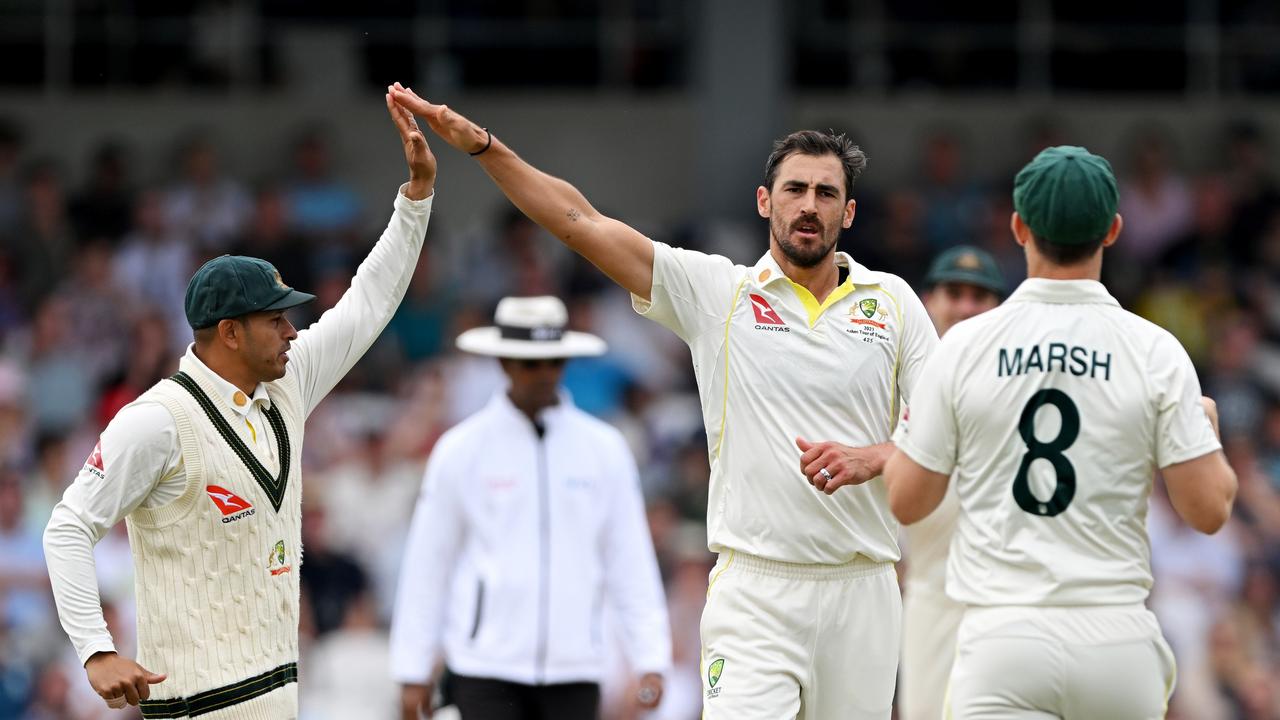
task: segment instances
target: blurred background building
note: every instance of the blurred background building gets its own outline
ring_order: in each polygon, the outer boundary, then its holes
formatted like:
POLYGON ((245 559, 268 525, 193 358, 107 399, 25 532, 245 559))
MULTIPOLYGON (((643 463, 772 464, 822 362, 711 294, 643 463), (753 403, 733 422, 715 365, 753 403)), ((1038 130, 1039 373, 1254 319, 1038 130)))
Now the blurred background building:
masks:
MULTIPOLYGON (((1280 136, 1280 5, 1262 0, 1195 0, 1141 5, 1090 0, 1015 0, 962 4, 932 0, 367 0, 361 3, 290 0, 7 0, 0 4, 0 718, 114 718, 91 691, 56 623, 39 541, 50 511, 116 410, 170 371, 191 337, 180 307, 187 277, 206 258, 229 251, 269 258, 289 282, 321 296, 310 317, 334 303, 383 225, 405 170, 382 104, 383 87, 397 80, 488 125, 532 162, 581 186, 596 205, 664 241, 753 262, 767 245, 766 225, 754 217, 754 194, 772 138, 804 126, 849 132, 867 150, 871 165, 855 190, 859 213, 840 245, 865 264, 918 281, 932 255, 959 242, 988 247, 1014 279, 1025 274, 1008 230, 1012 174, 1045 144, 1082 144, 1111 158, 1121 179, 1125 233, 1106 259, 1106 281, 1125 306, 1168 328, 1186 345, 1221 409, 1224 442, 1242 483, 1235 517, 1225 532, 1205 538, 1180 525, 1158 489, 1150 520, 1157 583, 1152 602, 1179 657, 1180 681, 1171 718, 1280 718, 1280 191, 1274 170, 1280 136)), ((392 717, 396 689, 385 680, 386 628, 402 542, 426 457, 439 433, 480 406, 502 381, 496 364, 452 350, 457 332, 486 322, 503 294, 557 293, 570 301, 574 323, 611 341, 608 357, 571 364, 565 378, 578 404, 622 428, 641 462, 651 523, 671 606, 678 670, 654 719, 689 720, 699 715, 698 622, 710 562, 703 529, 708 466, 688 352, 674 336, 632 315, 626 296, 516 213, 466 157, 439 144, 439 196, 426 247, 404 304, 377 345, 312 416, 308 431, 303 699, 306 719, 392 717)), ((123 526, 96 549, 105 603, 122 651, 131 652, 132 577, 123 526)), ((624 688, 611 688, 608 718, 632 718, 624 688)))

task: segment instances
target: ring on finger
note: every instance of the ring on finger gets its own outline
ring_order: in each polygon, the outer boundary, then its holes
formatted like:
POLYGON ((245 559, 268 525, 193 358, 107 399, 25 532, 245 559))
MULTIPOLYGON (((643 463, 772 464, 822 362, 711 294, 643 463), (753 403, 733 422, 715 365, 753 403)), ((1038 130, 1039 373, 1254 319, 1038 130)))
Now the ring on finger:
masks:
POLYGON ((818 474, 820 475, 828 482, 832 481, 833 477, 826 467, 824 467, 819 470, 818 474))

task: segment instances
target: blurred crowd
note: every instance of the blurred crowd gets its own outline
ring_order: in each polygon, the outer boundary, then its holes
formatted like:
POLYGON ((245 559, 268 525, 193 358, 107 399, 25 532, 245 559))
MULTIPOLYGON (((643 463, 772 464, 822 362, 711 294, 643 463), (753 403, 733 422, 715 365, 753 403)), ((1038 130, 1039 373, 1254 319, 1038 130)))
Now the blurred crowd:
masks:
MULTIPOLYGON (((169 373, 192 337, 182 311, 186 280, 203 260, 226 252, 271 260, 287 282, 320 298, 293 320, 301 328, 337 301, 391 211, 392 186, 382 207, 366 207, 333 166, 333 148, 321 127, 299 133, 271 180, 243 177, 220 166, 217 135, 195 130, 179 142, 162 177, 140 177, 128 147, 106 139, 75 169, 27 153, 21 128, 0 121, 0 718, 124 718, 94 695, 56 620, 40 539, 52 507, 81 467, 113 413, 169 373)), ((372 350, 309 418, 304 460, 302 713, 309 720, 395 717, 399 693, 387 676, 387 628, 402 547, 426 457, 440 433, 479 408, 504 382, 495 360, 457 353, 452 340, 462 330, 489 322, 498 297, 553 293, 568 300, 572 327, 592 331, 611 343, 609 355, 569 363, 564 380, 576 404, 621 428, 639 460, 652 533, 670 604, 676 667, 662 705, 650 718, 690 720, 701 713, 698 624, 711 562, 703 527, 709 470, 698 399, 686 348, 672 334, 634 315, 624 294, 508 207, 496 208, 489 223, 473 227, 453 223, 447 204, 436 208, 424 252, 402 306, 372 350)), ((1111 158, 1121 179, 1122 240, 1106 254, 1105 281, 1124 305, 1173 331, 1196 361, 1205 391, 1219 402, 1224 444, 1240 479, 1240 497, 1230 527, 1211 537, 1181 526, 1158 487, 1149 516, 1156 583, 1151 602, 1179 659, 1179 686, 1170 718, 1277 718, 1280 698, 1280 188, 1268 171, 1268 139, 1259 127, 1239 121, 1187 148, 1157 124, 1134 127, 1122 152, 1111 158)), ((962 133, 939 131, 922 140, 914 179, 900 187, 857 190, 858 216, 841 247, 869 267, 897 272, 916 286, 933 255, 959 243, 977 244, 996 254, 1013 286, 1026 272, 1008 229, 1014 166, 991 168, 968 154, 962 133)), ((121 652, 132 654, 132 566, 123 523, 96 550, 104 607, 121 652)), ((749 265, 766 249, 765 224, 672 227, 662 241, 724 253, 749 265)), ((604 685, 609 720, 635 717, 622 680, 604 685)), ((1025 155, 1072 138, 1048 122, 1028 133, 1025 155)))

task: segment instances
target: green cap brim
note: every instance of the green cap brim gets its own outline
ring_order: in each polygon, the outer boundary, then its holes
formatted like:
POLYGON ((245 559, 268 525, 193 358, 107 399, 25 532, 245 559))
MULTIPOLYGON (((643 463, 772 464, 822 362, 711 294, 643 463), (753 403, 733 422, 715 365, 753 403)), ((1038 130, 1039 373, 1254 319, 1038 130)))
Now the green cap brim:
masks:
POLYGON ((997 282, 987 275, 979 271, 957 270, 949 270, 931 275, 926 280, 926 285, 931 287, 943 283, 961 283, 989 290, 1000 296, 1004 296, 1005 290, 1003 284, 997 282))
POLYGON ((312 302, 316 299, 315 295, 291 289, 287 293, 278 300, 265 307, 260 309, 259 312, 263 311, 284 310, 312 302))

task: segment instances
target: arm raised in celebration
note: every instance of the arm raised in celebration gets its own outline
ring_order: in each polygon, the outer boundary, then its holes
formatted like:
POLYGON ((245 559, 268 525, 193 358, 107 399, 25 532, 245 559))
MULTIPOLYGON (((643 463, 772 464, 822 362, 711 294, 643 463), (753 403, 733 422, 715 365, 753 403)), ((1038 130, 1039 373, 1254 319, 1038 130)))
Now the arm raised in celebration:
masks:
POLYGON ((456 149, 472 154, 503 193, 527 216, 584 257, 626 290, 646 300, 650 299, 653 274, 654 251, 652 241, 630 226, 597 211, 577 188, 530 165, 491 133, 445 105, 437 105, 423 99, 411 90, 395 84, 391 94, 396 103, 425 119, 431 130, 456 149))

